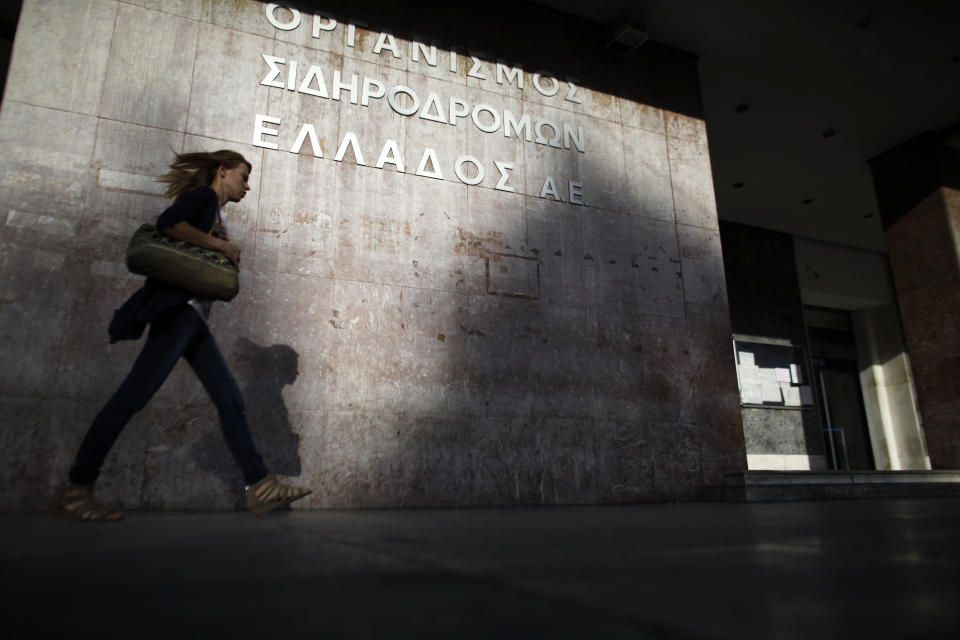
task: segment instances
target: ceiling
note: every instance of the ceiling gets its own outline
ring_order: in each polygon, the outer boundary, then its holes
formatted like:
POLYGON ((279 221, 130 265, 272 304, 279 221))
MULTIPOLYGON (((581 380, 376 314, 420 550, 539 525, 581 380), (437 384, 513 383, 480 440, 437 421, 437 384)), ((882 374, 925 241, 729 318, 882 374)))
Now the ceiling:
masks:
POLYGON ((615 29, 626 22, 642 28, 654 41, 697 55, 719 215, 721 219, 874 251, 886 250, 868 159, 925 131, 952 131, 950 143, 958 147, 960 118, 960 0, 871 1, 673 0, 545 0, 539 4, 615 29))

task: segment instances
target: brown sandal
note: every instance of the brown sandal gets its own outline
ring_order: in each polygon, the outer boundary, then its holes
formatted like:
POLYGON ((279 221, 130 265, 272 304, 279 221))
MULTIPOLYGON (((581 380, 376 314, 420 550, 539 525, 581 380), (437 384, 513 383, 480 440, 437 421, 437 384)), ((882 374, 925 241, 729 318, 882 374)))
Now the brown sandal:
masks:
POLYGON ((59 503, 59 509, 61 514, 73 517, 85 521, 117 521, 123 518, 123 513, 112 511, 105 505, 94 497, 92 485, 68 485, 63 491, 59 503))
POLYGON ((272 475, 268 475, 254 484, 245 488, 247 506, 256 517, 261 517, 268 512, 302 498, 312 493, 312 489, 291 486, 278 482, 272 475))

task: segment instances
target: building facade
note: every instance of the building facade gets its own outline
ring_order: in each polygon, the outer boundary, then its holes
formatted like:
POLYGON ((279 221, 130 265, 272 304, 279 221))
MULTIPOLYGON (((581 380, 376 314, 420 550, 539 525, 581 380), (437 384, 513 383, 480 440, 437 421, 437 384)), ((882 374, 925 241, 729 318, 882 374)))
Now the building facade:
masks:
MULTIPOLYGON (((124 266, 124 248, 134 230, 168 206, 158 182, 176 152, 229 148, 252 162, 251 193, 225 210, 231 234, 243 248, 240 296, 214 308, 210 324, 244 391, 252 430, 269 467, 314 488, 305 508, 578 504, 689 499, 730 472, 751 468, 929 468, 929 463, 885 258, 854 254, 749 227, 719 223, 694 57, 651 42, 627 57, 609 50, 601 28, 534 4, 369 8, 338 2, 285 5, 255 1, 27 0, 22 4, 0 115, 0 316, 1 508, 36 509, 62 481, 85 429, 133 363, 138 343, 107 344, 106 328, 114 309, 141 284, 124 266), (859 398, 865 398, 860 443, 852 432, 838 448, 825 397, 859 398), (843 273, 859 263, 868 282, 819 280, 810 273, 843 273), (851 352, 858 392, 849 389, 851 352), (854 312, 839 319, 823 308, 854 312)), ((216 412, 188 368, 180 364, 150 405, 129 424, 107 461, 100 484, 127 509, 232 508, 243 485, 217 429, 216 412)))

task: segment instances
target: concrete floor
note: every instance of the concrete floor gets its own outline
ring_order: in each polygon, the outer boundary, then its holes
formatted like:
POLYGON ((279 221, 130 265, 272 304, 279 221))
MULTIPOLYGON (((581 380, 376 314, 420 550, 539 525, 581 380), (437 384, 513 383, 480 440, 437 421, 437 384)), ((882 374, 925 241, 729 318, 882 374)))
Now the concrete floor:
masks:
POLYGON ((285 512, 257 520, 244 513, 130 513, 122 523, 86 524, 47 515, 0 514, 1 633, 3 638, 63 637, 298 638, 960 638, 960 498, 762 504, 687 504, 517 509, 285 512))

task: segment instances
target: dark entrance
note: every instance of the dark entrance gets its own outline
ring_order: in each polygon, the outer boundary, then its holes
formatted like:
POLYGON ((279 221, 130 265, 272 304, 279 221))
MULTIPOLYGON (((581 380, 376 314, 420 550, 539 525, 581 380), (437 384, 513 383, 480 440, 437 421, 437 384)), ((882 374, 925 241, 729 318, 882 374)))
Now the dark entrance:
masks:
POLYGON ((875 466, 863 403, 855 342, 848 311, 805 306, 804 311, 813 368, 813 382, 816 386, 820 406, 828 468, 836 470, 873 470, 875 466))

